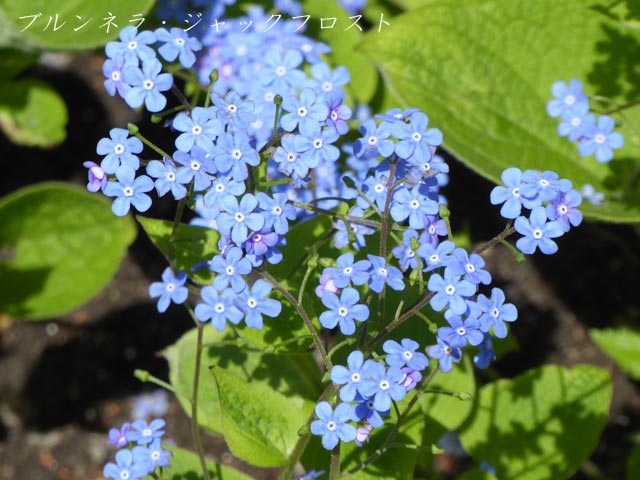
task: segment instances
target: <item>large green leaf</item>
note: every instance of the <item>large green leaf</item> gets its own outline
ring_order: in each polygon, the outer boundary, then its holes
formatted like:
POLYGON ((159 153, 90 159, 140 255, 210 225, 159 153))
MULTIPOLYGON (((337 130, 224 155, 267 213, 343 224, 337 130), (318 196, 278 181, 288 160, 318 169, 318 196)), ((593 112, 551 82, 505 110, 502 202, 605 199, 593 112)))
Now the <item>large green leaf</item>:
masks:
MULTIPOLYGON (((52 2, 48 0, 31 0, 27 3, 13 0, 0 0, 0 45, 7 45, 20 48, 63 49, 88 49, 103 45, 117 37, 119 30, 130 25, 137 25, 141 19, 148 17, 147 13, 155 0, 110 0, 106 1, 92 0, 66 0, 62 2, 52 2), (107 33, 107 19, 113 16, 114 18, 107 33)), ((143 23, 140 28, 146 27, 143 23)))
POLYGON ((2 58, 2 62, 0 62, 0 78, 4 80, 14 77, 28 67, 37 62, 37 56, 36 54, 24 52, 17 49, 1 48, 0 51, 0 58, 2 58))
MULTIPOLYGON (((207 367, 218 366, 250 383, 254 386, 269 388, 287 396, 290 402, 300 409, 308 408, 308 401, 318 398, 321 388, 319 371, 310 352, 283 355, 264 354, 259 350, 250 347, 233 332, 219 332, 207 324, 203 333, 204 349, 200 374, 199 403, 198 417, 200 425, 215 433, 223 433, 218 394, 207 367)), ((193 329, 167 350, 170 372, 170 381, 176 390, 188 396, 192 392, 195 369, 196 341, 197 330, 193 329)), ((188 415, 192 414, 190 402, 181 395, 177 397, 188 415)))
POLYGON ((173 222, 137 216, 138 221, 157 248, 168 258, 175 258, 177 268, 186 272, 196 283, 207 284, 211 283, 212 277, 210 270, 205 267, 191 272, 191 268, 201 262, 211 260, 218 252, 218 244, 219 234, 215 230, 197 226, 183 224, 179 224, 176 233, 175 242, 170 242, 173 229, 173 222))
POLYGON ((538 480, 569 478, 588 457, 594 448, 606 423, 612 392, 610 377, 605 370, 591 366, 577 366, 571 369, 554 366, 545 366, 528 372, 512 380, 502 380, 486 385, 479 391, 478 400, 468 422, 462 427, 460 437, 464 447, 476 461, 487 461, 496 471, 496 476, 501 479, 538 480))
MULTIPOLYGON (((35 80, 19 80, 15 81, 0 82, 0 128, 12 142, 22 145, 46 148, 54 146, 62 142, 66 136, 65 126, 68 118, 66 106, 56 91, 45 83, 35 80)), ((15 65, 8 68, 16 68, 20 65, 15 65)))
POLYGON ((628 328, 612 328, 600 330, 594 329, 589 330, 589 335, 591 339, 627 373, 635 380, 640 380, 640 333, 628 328))
MULTIPOLYGON (((193 452, 180 448, 172 446, 163 446, 164 449, 171 451, 172 455, 169 459, 170 466, 163 469, 162 478, 168 480, 196 480, 202 478, 202 472, 198 456, 193 452)), ((250 480, 250 477, 232 468, 209 461, 206 464, 211 480, 250 480)), ((153 478, 149 476, 144 478, 151 480, 153 478)))
POLYGON ((554 81, 576 78, 582 81, 587 94, 609 97, 619 105, 636 99, 640 93, 633 69, 624 66, 634 64, 640 44, 640 30, 631 28, 589 7, 589 1, 560 2, 553 0, 445 0, 428 3, 423 7, 394 18, 382 35, 374 32, 367 35, 360 49, 379 64, 388 87, 404 107, 420 107, 430 118, 429 125, 443 130, 445 147, 477 172, 498 183, 502 170, 513 166, 555 171, 572 181, 577 190, 588 183, 605 193, 607 200, 600 208, 585 203, 581 208, 587 217, 618 222, 640 221, 640 190, 632 171, 640 156, 639 141, 632 131, 640 125, 640 106, 628 110, 620 129, 626 139, 625 147, 617 152, 612 163, 600 164, 593 158, 579 157, 574 144, 556 134, 557 120, 547 117, 545 103, 551 99, 550 88, 554 81))
POLYGON ((107 202, 77 187, 60 183, 46 183, 22 189, 0 200, 0 300, 0 311, 25 319, 45 319, 64 313, 86 302, 108 283, 117 270, 129 244, 133 241, 136 231, 131 218, 118 218, 113 215, 107 202))
POLYGON ((220 367, 211 367, 218 390, 224 437, 229 447, 236 456, 254 465, 268 467, 285 465, 298 440, 298 430, 306 424, 311 407, 306 408, 306 414, 287 398, 270 387, 252 384, 220 367))

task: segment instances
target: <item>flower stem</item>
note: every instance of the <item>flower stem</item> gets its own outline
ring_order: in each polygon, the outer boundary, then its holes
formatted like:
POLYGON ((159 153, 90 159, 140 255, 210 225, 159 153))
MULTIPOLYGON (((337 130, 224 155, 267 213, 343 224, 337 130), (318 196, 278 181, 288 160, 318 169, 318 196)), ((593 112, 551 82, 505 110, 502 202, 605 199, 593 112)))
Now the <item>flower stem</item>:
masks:
POLYGON ((331 457, 330 471, 329 476, 329 480, 338 480, 340 477, 340 451, 341 443, 339 442, 332 452, 331 457))
POLYGON ((330 371, 333 366, 330 359, 328 358, 326 350, 318 334, 302 304, 298 302, 294 296, 284 287, 268 272, 263 268, 259 270, 259 274, 285 296, 285 297, 296 310, 302 319, 312 337, 314 343, 322 358, 325 369, 330 371))
POLYGON ((129 123, 127 126, 130 134, 135 136, 150 148, 163 157, 173 161, 172 157, 167 153, 158 147, 150 141, 139 132, 139 128, 134 123, 129 123))

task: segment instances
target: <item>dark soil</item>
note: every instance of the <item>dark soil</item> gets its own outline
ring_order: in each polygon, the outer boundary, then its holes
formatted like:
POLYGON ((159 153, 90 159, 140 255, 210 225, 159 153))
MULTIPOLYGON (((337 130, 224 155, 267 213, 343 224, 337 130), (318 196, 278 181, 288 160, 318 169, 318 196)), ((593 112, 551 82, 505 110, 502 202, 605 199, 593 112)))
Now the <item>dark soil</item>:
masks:
MULTIPOLYGON (((114 449, 106 444, 106 431, 128 420, 135 397, 151 389, 133 378, 134 368, 144 368, 160 378, 167 378, 167 364, 160 352, 193 325, 180 308, 172 308, 161 317, 146 293, 149 283, 158 279, 165 266, 164 259, 141 233, 109 286, 87 305, 65 316, 38 323, 24 323, 0 314, 0 480, 100 479, 103 465, 113 457, 114 449)), ((614 383, 614 395, 608 425, 586 471, 600 470, 603 479, 624 479, 624 467, 633 434, 640 430, 640 400, 637 387, 588 339, 587 328, 640 323, 640 298, 637 294, 640 251, 638 232, 631 227, 587 223, 561 240, 559 253, 551 257, 537 256, 520 265, 506 249, 495 248, 486 256, 496 284, 504 289, 510 301, 519 307, 520 317, 512 332, 523 347, 496 364, 496 369, 503 377, 513 377, 527 369, 547 363, 569 366, 584 363, 603 366, 611 372, 614 383)), ((4 159, 0 185, 0 197, 26 185, 43 181, 59 180, 85 184, 84 160, 96 160, 95 145, 113 126, 124 127, 130 120, 148 125, 148 119, 139 119, 121 100, 109 97, 102 89, 101 60, 99 56, 49 57, 48 64, 25 73, 48 81, 60 92, 69 108, 68 138, 60 147, 47 151, 19 148, 0 137, 0 158, 4 159)), ((503 228, 497 210, 488 204, 490 184, 451 159, 451 184, 446 190, 454 220, 454 229, 468 228, 474 241, 485 241, 503 228)), ((187 418, 173 399, 167 413, 167 436, 177 444, 190 448, 191 434, 187 418)), ((212 459, 242 468, 256 478, 273 478, 274 471, 249 468, 230 456, 222 439, 206 437, 206 449, 212 459)), ((157 203, 149 216, 171 218, 171 205, 157 203)), ((598 478, 580 471, 573 479, 598 478)), ((157 127, 158 143, 166 142, 157 127)))

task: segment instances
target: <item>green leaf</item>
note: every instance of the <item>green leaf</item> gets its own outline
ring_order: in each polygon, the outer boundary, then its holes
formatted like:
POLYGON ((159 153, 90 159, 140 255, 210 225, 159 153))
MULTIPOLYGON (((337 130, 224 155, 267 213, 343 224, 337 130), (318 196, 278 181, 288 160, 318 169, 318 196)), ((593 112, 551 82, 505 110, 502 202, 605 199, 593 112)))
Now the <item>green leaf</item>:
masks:
POLYGON ((571 369, 548 365, 528 372, 512 380, 502 380, 488 384, 479 391, 478 399, 470 419, 462 428, 460 434, 462 445, 476 461, 487 461, 496 471, 496 477, 502 479, 539 480, 569 478, 588 457, 595 447, 606 423, 612 392, 610 376, 605 370, 591 366, 577 366, 571 369))
POLYGON ((173 222, 137 216, 136 218, 156 247, 168 258, 175 258, 177 268, 186 272, 194 282, 202 284, 210 284, 212 280, 212 275, 209 269, 205 267, 192 272, 191 268, 202 261, 209 260, 219 252, 218 247, 219 234, 215 230, 192 225, 180 224, 177 229, 173 255, 171 253, 171 235, 173 228, 173 222))
MULTIPOLYGON (((207 325, 203 333, 204 344, 198 401, 199 406, 198 415, 199 424, 213 433, 222 433, 218 393, 206 367, 219 366, 254 386, 260 385, 286 395, 290 402, 298 408, 303 409, 309 400, 316 400, 321 391, 320 373, 310 352, 290 354, 264 354, 259 350, 249 346, 233 332, 220 332, 207 325)), ((193 328, 167 350, 170 382, 175 389, 188 397, 192 392, 195 369, 196 340, 197 330, 193 328)), ((181 395, 177 395, 178 399, 187 414, 191 416, 191 403, 181 395)))
MULTIPOLYGON (((172 455, 169 459, 171 466, 163 468, 162 478, 165 480, 196 480, 202 478, 202 472, 198 456, 193 452, 177 447, 163 445, 163 449, 171 451, 172 455)), ((250 477, 232 468, 207 460, 206 463, 211 480, 250 480, 250 477)), ((150 480, 152 477, 144 477, 150 480)))
POLYGON ((627 478, 628 480, 640 478, 640 444, 636 444, 633 448, 631 453, 628 459, 626 468, 627 474, 627 478))
POLYGON ((224 436, 229 448, 237 457, 257 466, 269 467, 285 465, 298 440, 298 431, 308 420, 311 409, 311 403, 307 409, 307 414, 303 414, 301 410, 285 396, 264 385, 253 385, 241 378, 219 367, 211 367, 218 390, 224 436))
POLYGON ((2 62, 0 64, 0 79, 9 79, 17 75, 30 66, 36 63, 38 56, 32 53, 25 52, 15 49, 2 48, 0 51, 0 58, 2 58, 2 62))
MULTIPOLYGON (((640 107, 625 110, 625 118, 615 116, 626 139, 625 147, 617 151, 613 162, 601 165, 592 157, 580 157, 574 144, 556 134, 557 120, 547 117, 545 103, 552 98, 549 87, 557 80, 581 79, 587 94, 610 97, 618 106, 637 99, 639 91, 633 75, 620 66, 632 63, 640 44, 640 32, 589 8, 587 1, 558 2, 554 0, 531 2, 507 0, 444 0, 428 3, 423 7, 394 18, 383 34, 369 33, 359 48, 376 62, 382 70, 387 85, 403 107, 419 107, 430 117, 429 126, 440 128, 444 136, 444 146, 470 167, 495 182, 499 182, 502 170, 514 166, 524 169, 552 170, 571 180, 577 189, 588 182, 605 194, 607 201, 599 208, 584 202, 581 209, 588 218, 619 222, 640 222, 640 189, 633 169, 640 154, 640 141, 633 131, 640 123, 640 107)), ((613 105, 595 105, 601 111, 610 109, 613 105)))
MULTIPOLYGON (((379 79, 379 74, 365 56, 355 50, 355 46, 360 42, 363 36, 356 26, 349 28, 355 19, 349 19, 348 13, 335 2, 328 2, 324 0, 307 0, 304 5, 305 14, 316 20, 316 24, 310 24, 310 33, 314 38, 318 38, 329 45, 331 49, 330 59, 333 66, 346 66, 352 79, 347 87, 359 103, 368 103, 376 91, 379 79), (336 22, 333 28, 319 28, 322 18, 328 19, 335 18, 336 22)), ((332 22, 326 21, 327 26, 332 22)))
POLYGON ((629 375, 635 380, 640 380, 640 333, 628 328, 611 328, 602 330, 594 329, 590 329, 589 334, 590 338, 629 375))
POLYGON ((78 187, 60 183, 45 183, 22 189, 0 200, 0 311, 24 319, 36 320, 50 318, 64 313, 84 303, 96 294, 111 280, 136 233, 135 227, 130 218, 116 218, 104 198, 93 195, 78 187))
POLYGON ((45 148, 52 147, 62 142, 66 136, 65 128, 68 118, 66 106, 56 91, 45 83, 32 79, 0 83, 0 127, 11 141, 17 144, 45 148))
MULTIPOLYGON (((121 28, 131 25, 137 25, 141 18, 149 22, 147 13, 155 0, 110 0, 106 3, 98 0, 67 0, 53 3, 47 0, 31 0, 27 3, 10 0, 0 0, 0 44, 21 48, 60 49, 89 49, 101 46, 116 38, 121 28), (106 20, 113 15, 115 18, 107 33, 106 20), (29 27, 33 16, 41 13, 29 27)), ((146 25, 142 24, 140 28, 145 29, 146 25)))

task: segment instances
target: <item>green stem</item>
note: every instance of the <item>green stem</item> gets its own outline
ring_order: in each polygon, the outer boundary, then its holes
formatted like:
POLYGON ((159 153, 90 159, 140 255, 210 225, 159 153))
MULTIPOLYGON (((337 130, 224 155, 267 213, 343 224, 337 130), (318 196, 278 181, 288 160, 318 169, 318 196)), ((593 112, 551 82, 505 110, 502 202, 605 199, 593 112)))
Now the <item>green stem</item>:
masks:
POLYGON ((505 230, 488 241, 476 248, 473 252, 479 254, 487 250, 506 238, 516 232, 515 227, 506 227, 505 230))
POLYGON ((341 219, 346 222, 357 223, 363 225, 371 226, 377 229, 381 228, 381 223, 363 218, 343 214, 311 205, 310 203, 305 203, 293 201, 289 201, 290 204, 299 208, 310 211, 327 215, 332 217, 341 219))
POLYGON ((204 478, 204 480, 210 480, 209 474, 206 465, 206 460, 198 423, 198 399, 200 379, 200 372, 202 359, 203 341, 203 330, 207 323, 198 322, 192 309, 187 303, 185 306, 196 323, 198 323, 197 330, 197 339, 193 391, 191 401, 191 423, 194 442, 199 459, 204 478))
POLYGON ((158 147, 147 139, 139 132, 139 128, 134 123, 128 123, 127 127, 130 134, 133 135, 139 139, 146 145, 160 155, 165 158, 169 159, 173 161, 172 157, 167 153, 158 147))
POLYGON ((194 109, 189 101, 175 84, 173 84, 171 88, 172 93, 176 96, 181 103, 182 104, 190 111, 194 109))
MULTIPOLYGON (((380 257, 386 258, 387 252, 387 234, 389 226, 389 213, 391 201, 393 193, 393 189, 387 187, 384 210, 383 210, 381 218, 381 224, 380 231, 381 229, 380 242, 380 257)), ((387 183, 388 187, 394 182, 397 165, 395 162, 391 162, 389 176, 387 183)))
POLYGON ((207 89, 206 94, 204 106, 206 108, 208 108, 210 104, 212 92, 214 85, 218 78, 218 73, 217 69, 215 69, 211 72, 210 77, 210 83, 207 89))
POLYGON ((305 309, 288 290, 281 285, 272 275, 263 268, 259 270, 259 274, 285 296, 285 297, 296 310, 302 319, 313 339, 313 341, 321 356, 326 370, 331 370, 333 366, 330 359, 327 356, 326 351, 322 342, 305 309))
POLYGON ((340 452, 341 442, 338 442, 337 446, 333 450, 331 456, 331 462, 330 467, 329 480, 338 480, 340 477, 340 452))
POLYGON ((177 396, 178 395, 182 396, 190 401, 190 396, 182 392, 177 391, 173 386, 166 382, 150 374, 148 371, 140 369, 135 369, 134 373, 134 377, 141 381, 145 383, 151 383, 159 386, 173 393, 177 396))
POLYGON ((304 294, 308 280, 311 274, 317 265, 317 257, 313 257, 316 259, 314 262, 308 262, 306 271, 301 284, 298 295, 298 303, 301 304, 303 300, 304 294))

